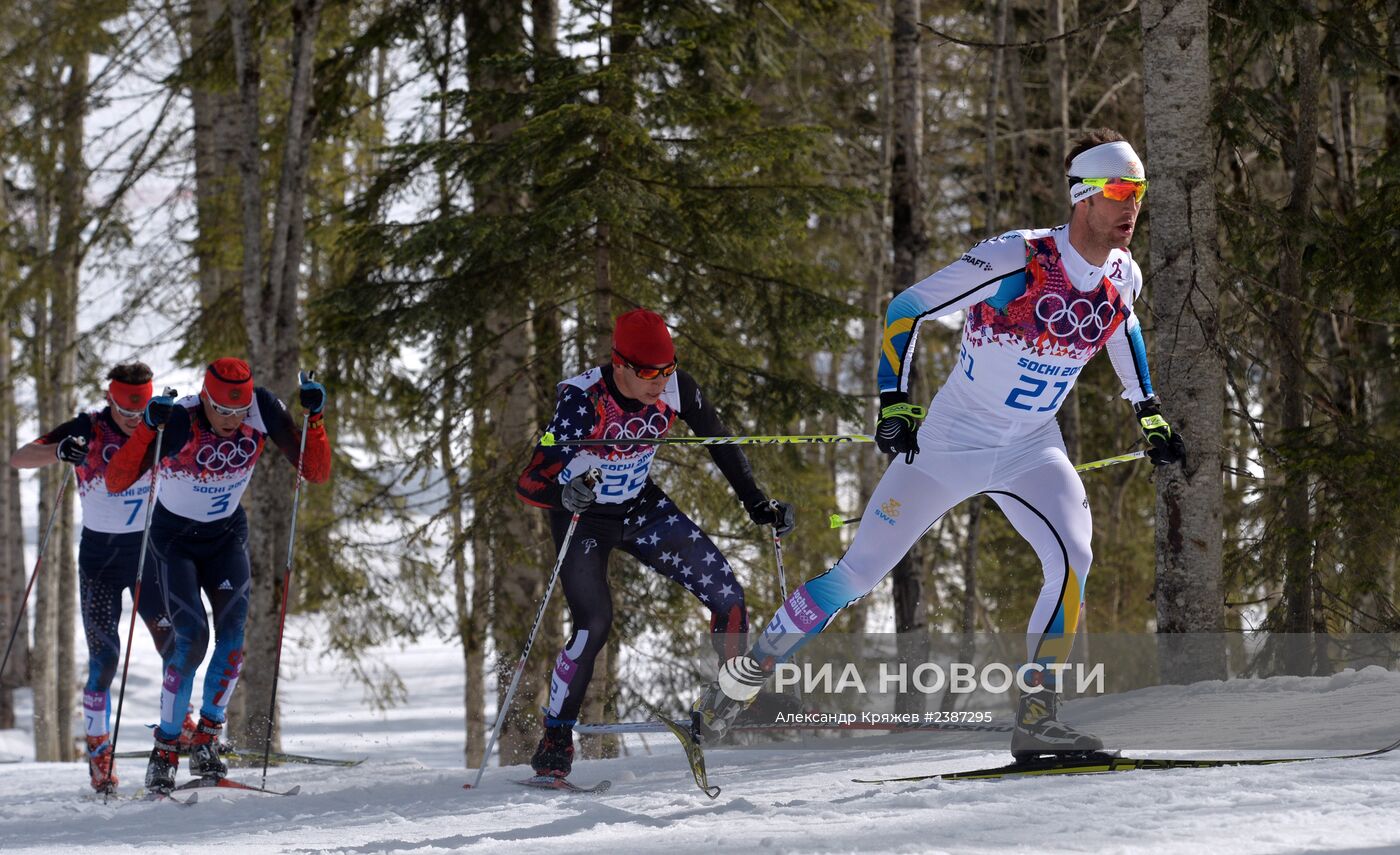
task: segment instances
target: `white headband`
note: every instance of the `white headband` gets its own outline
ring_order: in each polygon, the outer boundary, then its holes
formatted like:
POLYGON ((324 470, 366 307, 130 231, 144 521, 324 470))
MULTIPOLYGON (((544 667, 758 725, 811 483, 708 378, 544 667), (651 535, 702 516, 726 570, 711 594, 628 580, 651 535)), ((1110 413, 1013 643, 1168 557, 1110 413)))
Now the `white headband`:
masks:
MULTIPOLYGON (((1082 178, 1146 178, 1141 159, 1127 141, 1116 141, 1095 146, 1079 154, 1071 163, 1067 176, 1082 178)), ((1091 186, 1075 181, 1070 187, 1070 196, 1072 205, 1100 192, 1101 188, 1091 186)))

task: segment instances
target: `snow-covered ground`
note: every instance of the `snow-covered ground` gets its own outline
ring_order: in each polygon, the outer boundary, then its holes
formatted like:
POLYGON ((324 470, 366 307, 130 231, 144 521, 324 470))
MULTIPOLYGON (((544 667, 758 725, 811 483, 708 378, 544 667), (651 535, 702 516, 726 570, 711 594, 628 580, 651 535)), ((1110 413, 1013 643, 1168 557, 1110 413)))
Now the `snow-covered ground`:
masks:
MULTIPOLYGON (((382 713, 365 706, 359 687, 342 683, 332 660, 307 645, 292 647, 283 677, 286 750, 369 759, 354 769, 289 765, 269 771, 269 785, 302 788, 293 798, 205 789, 194 809, 130 801, 102 804, 89 798, 83 765, 23 762, 0 764, 0 852, 396 852, 667 853, 763 850, 777 852, 1090 852, 1369 853, 1400 852, 1400 752, 1363 760, 1324 760, 1280 766, 978 782, 869 785, 851 779, 962 769, 1005 762, 1005 754, 850 747, 833 750, 726 749, 709 752, 711 778, 724 792, 713 802, 694 789, 677 748, 663 735, 631 740, 626 758, 576 763, 575 779, 584 784, 610 778, 615 786, 604 796, 584 797, 534 792, 513 785, 526 769, 489 769, 480 790, 467 792, 461 761, 462 679, 459 653, 451 643, 433 642, 379 651, 398 669, 410 691, 407 704, 382 713)), ((141 725, 155 716, 158 666, 139 632, 120 748, 133 750, 150 744, 141 725)), ((1309 702, 1319 685, 1284 677, 1272 690, 1278 700, 1309 702)), ((31 755, 27 731, 0 731, 0 756, 31 755)), ((134 792, 145 762, 125 759, 119 765, 123 792, 134 792)), ((1386 677, 1343 679, 1343 692, 1386 677)), ((1400 730, 1400 713, 1390 711, 1391 730, 1400 730)), ((256 781, 256 770, 238 770, 233 774, 256 781)), ((311 625, 299 620, 296 636, 311 625)))

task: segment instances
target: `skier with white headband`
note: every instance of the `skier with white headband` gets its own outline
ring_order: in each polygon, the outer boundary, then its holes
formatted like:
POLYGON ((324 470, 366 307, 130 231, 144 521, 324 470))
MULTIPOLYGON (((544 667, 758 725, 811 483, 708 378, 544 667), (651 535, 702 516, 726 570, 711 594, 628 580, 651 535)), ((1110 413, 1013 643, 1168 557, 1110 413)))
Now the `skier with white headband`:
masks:
POLYGON ((694 707, 694 726, 702 741, 717 740, 777 666, 828 624, 836 612, 867 595, 938 518, 965 499, 981 493, 991 497, 1040 558, 1045 579, 1027 629, 1028 680, 1039 680, 1039 690, 1021 695, 1010 748, 1019 761, 1047 754, 1102 750, 1102 741, 1058 719, 1053 665, 1066 662, 1075 635, 1091 561, 1091 515, 1085 489, 1066 452, 1055 415, 1090 357, 1105 347, 1137 417, 1155 466, 1181 462, 1185 454, 1183 439, 1165 422, 1152 388, 1140 325, 1132 307, 1142 288, 1141 271, 1127 250, 1147 186, 1142 160, 1120 134, 1104 128, 1078 140, 1065 162, 1072 208, 1069 223, 1050 229, 1012 231, 977 244, 958 260, 899 294, 888 307, 878 378, 882 406, 875 439, 883 452, 896 455, 870 498, 851 547, 832 569, 796 588, 747 654, 729 659, 694 707), (958 361, 926 410, 909 402, 910 371, 921 325, 966 308, 958 361))

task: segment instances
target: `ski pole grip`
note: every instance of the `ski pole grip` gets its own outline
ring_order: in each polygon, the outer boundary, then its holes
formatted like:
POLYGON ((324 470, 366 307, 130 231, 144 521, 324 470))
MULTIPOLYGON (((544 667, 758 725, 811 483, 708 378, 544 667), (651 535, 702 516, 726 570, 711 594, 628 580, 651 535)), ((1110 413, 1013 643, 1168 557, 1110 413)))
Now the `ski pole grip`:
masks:
POLYGON ((171 387, 165 387, 162 393, 163 396, 172 398, 176 398, 178 394, 177 390, 171 387))
POLYGON ((314 381, 316 373, 314 369, 299 372, 298 380, 299 384, 303 384, 314 381))
POLYGON ((585 473, 584 478, 587 484, 591 487, 593 487, 600 483, 602 479, 602 472, 597 468, 595 467, 590 469, 585 473))

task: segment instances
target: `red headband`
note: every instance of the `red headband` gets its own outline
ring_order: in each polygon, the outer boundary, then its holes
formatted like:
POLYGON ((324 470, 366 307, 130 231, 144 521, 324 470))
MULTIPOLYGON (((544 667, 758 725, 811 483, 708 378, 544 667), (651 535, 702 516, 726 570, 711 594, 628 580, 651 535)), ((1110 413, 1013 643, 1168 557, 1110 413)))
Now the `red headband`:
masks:
POLYGON ((133 411, 142 410, 153 396, 153 382, 148 380, 143 384, 131 384, 113 379, 109 383, 108 392, 113 402, 124 409, 133 411))
POLYGON ((249 406, 252 402, 254 388, 251 370, 243 360, 231 357, 225 357, 214 361, 207 366, 203 389, 216 404, 233 409, 239 409, 249 406))

